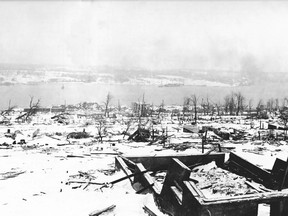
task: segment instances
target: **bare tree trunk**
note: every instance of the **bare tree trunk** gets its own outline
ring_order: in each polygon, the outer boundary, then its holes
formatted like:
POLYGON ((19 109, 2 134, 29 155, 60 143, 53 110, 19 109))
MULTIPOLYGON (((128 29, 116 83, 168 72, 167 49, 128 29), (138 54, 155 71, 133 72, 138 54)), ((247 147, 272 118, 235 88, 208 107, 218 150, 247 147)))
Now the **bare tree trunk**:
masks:
POLYGON ((27 112, 17 117, 16 119, 23 119, 24 117, 25 121, 29 121, 28 120, 31 116, 35 115, 40 106, 40 99, 38 99, 36 103, 33 102, 34 98, 33 96, 30 96, 29 109, 27 112))
POLYGON ((198 99, 194 93, 191 97, 191 99, 194 109, 194 123, 197 124, 197 111, 198 99))
POLYGON ((109 117, 109 106, 112 99, 112 96, 109 91, 106 97, 106 101, 104 102, 105 108, 104 116, 107 117, 109 117))

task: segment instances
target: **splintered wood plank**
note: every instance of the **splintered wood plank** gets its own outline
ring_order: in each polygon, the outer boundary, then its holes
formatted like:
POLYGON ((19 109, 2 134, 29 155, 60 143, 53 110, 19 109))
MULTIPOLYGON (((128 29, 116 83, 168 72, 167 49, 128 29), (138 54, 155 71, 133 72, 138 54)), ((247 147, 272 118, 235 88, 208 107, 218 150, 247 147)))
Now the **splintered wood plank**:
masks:
POLYGON ((176 198, 179 204, 182 205, 182 193, 176 186, 172 186, 170 187, 176 198))
POLYGON ((208 155, 199 154, 195 155, 175 155, 173 156, 169 155, 155 156, 151 156, 147 155, 139 157, 139 156, 129 156, 125 157, 135 163, 142 163, 146 169, 157 170, 165 170, 169 169, 170 164, 172 158, 175 158, 179 160, 188 166, 192 165, 199 162, 200 161, 204 163, 202 164, 208 163, 212 161, 215 161, 217 165, 221 167, 223 165, 225 158, 225 153, 211 153, 208 155))
POLYGON ((156 194, 160 194, 160 190, 158 185, 157 182, 155 182, 145 168, 141 163, 137 163, 136 165, 135 172, 142 172, 143 174, 135 177, 135 182, 136 180, 138 181, 142 184, 143 184, 144 187, 151 186, 151 187, 156 194))
POLYGON ((172 158, 170 164, 169 168, 166 175, 163 185, 163 188, 161 192, 161 194, 163 190, 163 193, 167 192, 168 189, 169 191, 170 186, 175 186, 175 180, 181 188, 182 184, 183 186, 183 181, 188 180, 190 176, 191 170, 183 163, 178 159, 176 158, 172 158))
POLYGON ((109 206, 106 208, 100 210, 96 210, 90 213, 89 212, 89 216, 97 216, 103 213, 111 210, 115 208, 116 206, 117 205, 113 205, 109 206))
POLYGON ((234 172, 239 175, 241 175, 247 178, 251 178, 255 181, 264 185, 267 187, 275 187, 276 182, 272 175, 268 172, 253 164, 246 160, 231 152, 230 155, 228 162, 225 167, 230 171, 234 172))
MULTIPOLYGON (((120 157, 115 157, 115 164, 117 169, 122 169, 127 176, 128 174, 128 176, 132 174, 132 173, 129 169, 129 168, 122 158, 120 157)), ((130 182, 133 183, 133 182, 132 178, 129 178, 130 182)))

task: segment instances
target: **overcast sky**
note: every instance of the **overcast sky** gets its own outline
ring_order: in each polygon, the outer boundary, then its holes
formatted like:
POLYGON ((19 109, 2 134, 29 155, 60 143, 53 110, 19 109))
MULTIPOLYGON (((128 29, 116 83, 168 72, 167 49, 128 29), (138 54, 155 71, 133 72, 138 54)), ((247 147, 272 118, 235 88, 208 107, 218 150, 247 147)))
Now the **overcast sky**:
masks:
POLYGON ((152 69, 173 69, 178 68, 239 70, 247 59, 263 71, 288 71, 288 1, 254 1, 250 2, 246 1, 179 1, 134 2, 128 1, 87 1, 83 2, 71 1, 67 2, 47 1, 36 2, 32 1, 1 1, 0 6, 0 63, 51 64, 72 65, 76 66, 103 65, 131 68, 138 67, 152 69))

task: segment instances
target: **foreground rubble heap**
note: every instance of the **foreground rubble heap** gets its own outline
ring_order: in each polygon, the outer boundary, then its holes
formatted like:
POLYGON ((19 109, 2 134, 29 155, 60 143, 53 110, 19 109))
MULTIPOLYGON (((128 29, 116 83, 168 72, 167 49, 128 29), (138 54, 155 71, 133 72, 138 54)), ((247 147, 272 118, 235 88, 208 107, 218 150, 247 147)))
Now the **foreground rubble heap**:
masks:
MULTIPOLYGON (((195 184, 202 192, 207 198, 213 198, 229 196, 234 196, 257 193, 256 189, 250 186, 252 184, 248 183, 246 178, 230 172, 221 168, 216 165, 214 161, 208 164, 200 166, 193 169, 190 175, 190 180, 196 183, 195 184)), ((253 184, 257 184, 254 181, 253 184)))
POLYGON ((281 160, 277 160, 272 171, 268 172, 231 153, 229 160, 224 163, 224 154, 218 153, 219 154, 203 155, 180 156, 138 157, 116 158, 116 166, 122 169, 128 175, 133 169, 135 174, 138 172, 139 176, 133 180, 141 183, 142 187, 141 191, 149 190, 153 193, 160 207, 166 212, 173 215, 202 216, 210 215, 221 216, 225 215, 236 216, 258 216, 258 204, 263 203, 270 203, 270 215, 281 216, 287 215, 288 211, 288 189, 283 188, 277 190, 288 183, 286 178, 282 183, 285 170, 279 171, 279 167, 283 168, 283 164, 281 160), (161 184, 153 178, 155 171, 167 169, 164 181, 161 184))

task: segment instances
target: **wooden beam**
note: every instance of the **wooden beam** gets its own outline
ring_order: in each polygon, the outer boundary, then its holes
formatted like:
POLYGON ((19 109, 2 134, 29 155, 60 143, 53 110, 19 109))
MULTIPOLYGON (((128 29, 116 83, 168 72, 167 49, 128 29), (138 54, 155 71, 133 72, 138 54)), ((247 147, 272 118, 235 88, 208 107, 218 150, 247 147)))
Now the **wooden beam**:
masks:
POLYGON ((144 174, 140 175, 135 176, 135 177, 134 181, 138 181, 142 184, 144 188, 152 186, 151 187, 156 194, 160 194, 160 189, 158 185, 152 178, 145 168, 141 163, 137 163, 136 165, 135 172, 137 173, 139 172, 144 174))
POLYGON ((287 158, 285 170, 283 178, 279 188, 279 192, 280 191, 283 189, 286 182, 288 171, 288 158, 287 158))
POLYGON ((145 168, 151 170, 168 170, 172 158, 176 158, 186 165, 190 165, 195 164, 195 163, 200 161, 204 163, 208 163, 212 161, 215 161, 217 165, 218 166, 222 167, 224 163, 225 157, 225 153, 221 152, 223 153, 210 153, 209 155, 203 156, 206 154, 186 155, 173 155, 155 156, 145 155, 140 157, 138 156, 126 156, 126 158, 134 162, 135 163, 142 163, 145 168))
POLYGON ((165 178, 162 189, 161 193, 164 197, 164 193, 167 193, 167 190, 170 191, 170 187, 173 186, 175 186, 175 181, 177 182, 180 187, 182 187, 184 181, 189 179, 191 171, 187 166, 178 159, 176 158, 172 158, 171 161, 170 165, 165 178))
MULTIPOLYGON (((122 169, 127 176, 128 174, 128 176, 132 174, 132 173, 129 169, 129 168, 122 158, 120 157, 115 157, 115 165, 117 169, 122 169)), ((133 183, 133 182, 132 178, 129 178, 130 182, 133 183)))
POLYGON ((262 184, 269 188, 274 188, 277 183, 274 179, 272 175, 268 172, 255 165, 235 154, 231 152, 230 155, 229 160, 226 162, 225 169, 228 169, 230 171, 245 177, 248 178, 252 178, 254 181, 262 184))
POLYGON ((108 206, 108 207, 101 210, 96 210, 90 213, 89 212, 89 216, 97 216, 103 213, 111 210, 115 208, 117 206, 115 205, 110 205, 112 206, 108 206))
POLYGON ((145 205, 144 204, 143 208, 145 212, 146 212, 151 216, 156 216, 158 215, 154 213, 150 208, 145 205))

